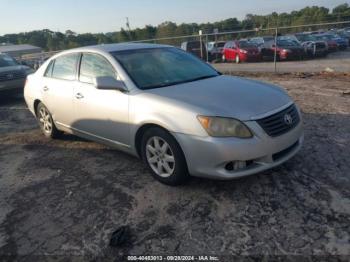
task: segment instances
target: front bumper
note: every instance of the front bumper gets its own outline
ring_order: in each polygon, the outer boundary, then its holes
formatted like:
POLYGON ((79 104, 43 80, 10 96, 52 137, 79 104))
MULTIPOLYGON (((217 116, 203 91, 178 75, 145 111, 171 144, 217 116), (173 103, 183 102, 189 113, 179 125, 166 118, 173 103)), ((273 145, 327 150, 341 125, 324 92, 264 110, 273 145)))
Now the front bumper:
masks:
POLYGON ((24 77, 23 79, 19 79, 6 81, 0 81, 0 93, 1 91, 18 90, 23 90, 25 82, 25 81, 24 77))
POLYGON ((301 121, 294 129, 278 137, 270 137, 265 132, 255 121, 244 122, 254 133, 254 137, 249 139, 229 138, 201 137, 175 133, 173 134, 178 141, 184 152, 190 174, 194 176, 218 179, 232 179, 255 174, 279 165, 283 163, 295 155, 301 148, 303 141, 303 126, 301 121), (244 168, 231 171, 227 169, 227 164, 233 161, 248 161, 250 164, 244 168))
POLYGON ((305 54, 302 52, 280 52, 280 55, 279 56, 281 60, 297 60, 303 58, 305 54))

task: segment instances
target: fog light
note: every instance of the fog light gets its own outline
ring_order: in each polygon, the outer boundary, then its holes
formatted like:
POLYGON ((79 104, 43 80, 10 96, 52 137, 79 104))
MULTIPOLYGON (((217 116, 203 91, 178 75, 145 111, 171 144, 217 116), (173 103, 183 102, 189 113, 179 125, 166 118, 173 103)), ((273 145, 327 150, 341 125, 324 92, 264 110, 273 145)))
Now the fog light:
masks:
POLYGON ((243 169, 247 167, 247 162, 245 161, 233 161, 226 164, 225 169, 229 171, 235 171, 241 169, 243 169))

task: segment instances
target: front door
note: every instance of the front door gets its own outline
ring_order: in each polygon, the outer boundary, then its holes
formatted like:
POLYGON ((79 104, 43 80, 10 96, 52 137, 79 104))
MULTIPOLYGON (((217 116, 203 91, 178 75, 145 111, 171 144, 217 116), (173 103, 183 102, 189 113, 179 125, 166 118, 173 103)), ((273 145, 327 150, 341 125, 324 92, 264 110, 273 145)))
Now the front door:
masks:
POLYGON ((130 145, 129 128, 129 94, 116 90, 100 90, 96 88, 93 83, 93 78, 104 76, 110 76, 118 78, 117 74, 113 67, 106 58, 98 54, 90 53, 83 53, 81 59, 79 79, 79 83, 74 90, 73 100, 75 111, 75 120, 72 127, 77 130, 91 136, 127 146, 130 145))

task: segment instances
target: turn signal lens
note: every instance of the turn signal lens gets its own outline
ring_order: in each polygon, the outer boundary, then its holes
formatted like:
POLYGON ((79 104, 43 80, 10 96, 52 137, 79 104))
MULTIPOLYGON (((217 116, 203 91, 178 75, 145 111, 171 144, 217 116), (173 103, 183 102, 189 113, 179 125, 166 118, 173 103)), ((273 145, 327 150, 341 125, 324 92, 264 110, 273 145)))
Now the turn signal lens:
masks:
POLYGON ((246 125, 240 121, 232 118, 218 117, 198 116, 197 118, 203 127, 207 132, 210 136, 217 137, 231 137, 246 138, 250 138, 253 136, 252 133, 246 125))

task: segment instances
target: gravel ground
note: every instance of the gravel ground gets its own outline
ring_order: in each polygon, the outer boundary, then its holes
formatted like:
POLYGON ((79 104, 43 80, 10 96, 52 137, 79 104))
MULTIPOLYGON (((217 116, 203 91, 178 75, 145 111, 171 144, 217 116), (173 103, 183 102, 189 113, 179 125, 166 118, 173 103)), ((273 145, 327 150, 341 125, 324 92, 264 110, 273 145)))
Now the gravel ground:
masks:
POLYGON ((21 98, 10 100, 3 98, 0 103, 0 256, 26 260, 55 258, 58 262, 69 257, 93 259, 105 257, 111 260, 121 255, 220 255, 222 262, 233 255, 242 256, 282 256, 283 260, 314 256, 315 260, 340 259, 347 262, 350 258, 350 96, 342 93, 350 90, 350 74, 285 74, 277 76, 266 74, 249 74, 251 78, 276 83, 284 87, 302 108, 305 127, 305 145, 297 156, 282 166, 261 174, 237 180, 224 182, 193 178, 188 185, 175 188, 162 185, 154 180, 139 160, 109 148, 68 135, 57 141, 46 140, 40 133, 34 119, 26 109, 21 98), (112 248, 108 246, 111 233, 121 225, 130 225, 132 237, 126 245, 120 248, 112 248))

